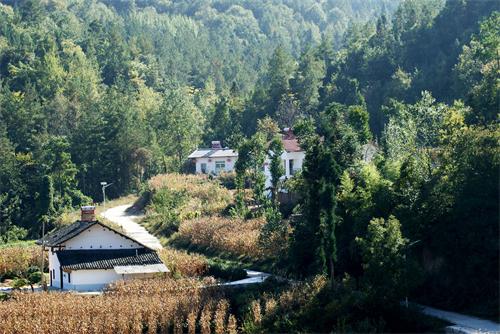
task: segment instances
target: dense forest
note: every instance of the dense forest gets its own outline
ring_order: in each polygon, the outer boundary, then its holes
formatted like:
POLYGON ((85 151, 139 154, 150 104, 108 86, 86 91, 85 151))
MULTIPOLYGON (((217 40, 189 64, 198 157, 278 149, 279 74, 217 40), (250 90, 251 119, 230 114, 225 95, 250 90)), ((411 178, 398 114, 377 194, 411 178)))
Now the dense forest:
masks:
MULTIPOLYGON (((144 179, 159 172, 179 170, 189 152, 203 141, 215 138, 229 140, 230 135, 237 137, 246 126, 241 116, 256 81, 267 74, 269 60, 277 44, 287 57, 286 71, 292 70, 292 55, 297 58, 305 48, 319 44, 324 40, 339 48, 343 35, 354 22, 364 23, 378 13, 394 11, 395 1, 332 1, 326 2, 282 1, 183 1, 179 2, 161 1, 1 1, 0 6, 0 97, 2 151, 1 194, 2 220, 1 229, 3 236, 21 232, 15 226, 31 229, 31 236, 39 233, 38 222, 42 216, 56 216, 59 211, 92 200, 101 202, 100 181, 113 182, 107 193, 113 197, 138 189, 144 179), (219 122, 231 106, 226 125, 219 122), (53 204, 48 205, 47 196, 53 197, 53 204)), ((253 123, 258 115, 253 110, 249 110, 253 123)))
MULTIPOLYGON (((500 47, 500 1, 453 0, 351 0, 265 0, 210 0, 187 1, 152 0, 106 1, 84 0, 1 0, 0 11, 0 243, 39 236, 42 220, 54 227, 60 214, 81 204, 102 201, 100 181, 114 183, 107 190, 111 198, 141 190, 148 179, 159 173, 187 171, 186 158, 193 149, 218 139, 241 152, 240 171, 251 168, 253 148, 266 145, 274 128, 293 127, 308 154, 300 181, 288 186, 304 195, 292 216, 290 253, 282 258, 305 277, 323 273, 331 278, 347 276, 364 285, 377 301, 402 297, 403 289, 423 298, 432 295, 432 303, 463 309, 480 308, 476 313, 498 313, 498 212, 500 47), (379 149, 372 163, 360 162, 359 147, 370 142, 379 149), (414 262, 405 269, 396 265, 408 257, 414 262)), ((272 233, 282 218, 275 205, 262 198, 267 227, 272 233)))

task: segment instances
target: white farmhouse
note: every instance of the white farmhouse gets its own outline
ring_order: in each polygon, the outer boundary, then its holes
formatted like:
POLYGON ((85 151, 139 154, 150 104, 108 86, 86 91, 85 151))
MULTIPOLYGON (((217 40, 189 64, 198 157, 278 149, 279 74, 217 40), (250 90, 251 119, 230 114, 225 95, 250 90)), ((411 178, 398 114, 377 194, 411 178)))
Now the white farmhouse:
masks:
MULTIPOLYGON (((285 173, 281 178, 283 180, 289 179, 299 171, 301 170, 305 157, 305 152, 300 146, 297 139, 290 128, 285 128, 282 135, 283 153, 281 154, 281 158, 283 165, 285 173)), ((265 160, 264 167, 264 173, 266 177, 266 181, 265 185, 266 189, 271 188, 271 182, 270 161, 269 157, 265 160)))
POLYGON ((44 239, 38 241, 49 254, 50 287, 66 290, 89 291, 101 290, 107 285, 118 280, 124 280, 134 278, 145 278, 154 276, 158 273, 165 273, 169 271, 154 250, 118 231, 95 220, 94 212, 95 206, 82 207, 82 215, 81 220, 47 235, 44 239))
POLYGON ((226 148, 222 148, 220 141, 212 141, 212 148, 200 148, 191 153, 188 158, 193 160, 196 166, 196 174, 212 174, 217 175, 223 172, 229 172, 234 170, 235 164, 238 157, 238 153, 232 149, 226 148))
MULTIPOLYGON (((238 152, 232 149, 226 148, 222 148, 220 141, 212 141, 212 148, 197 149, 187 157, 195 162, 195 170, 197 174, 210 174, 217 175, 223 172, 229 172, 234 170, 235 164, 238 158, 238 152)), ((291 178, 295 174, 302 169, 303 162, 305 158, 305 152, 300 146, 297 139, 290 128, 285 128, 281 138, 283 146, 283 151, 281 158, 285 173, 281 179, 284 180, 291 178)), ((265 186, 267 190, 271 185, 270 160, 267 156, 263 168, 266 179, 265 186)))

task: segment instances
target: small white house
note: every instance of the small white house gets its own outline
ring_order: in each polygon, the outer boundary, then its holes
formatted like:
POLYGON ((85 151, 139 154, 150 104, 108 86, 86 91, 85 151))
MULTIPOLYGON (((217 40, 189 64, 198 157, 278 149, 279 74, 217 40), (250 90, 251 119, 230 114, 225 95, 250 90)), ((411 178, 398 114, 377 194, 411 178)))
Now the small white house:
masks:
MULTIPOLYGON (((302 167, 305 157, 305 152, 300 146, 297 139, 293 133, 290 128, 285 128, 282 135, 283 153, 281 154, 281 158, 283 165, 285 173, 281 178, 281 180, 285 180, 290 178, 302 169, 302 167)), ((264 173, 266 177, 266 181, 265 186, 267 190, 271 185, 270 158, 269 160, 269 156, 265 161, 264 166, 264 173)))
POLYGON ((212 141, 212 148, 200 148, 191 153, 188 158, 194 161, 196 168, 196 174, 212 174, 217 175, 223 172, 228 172, 233 171, 238 157, 238 153, 231 149, 222 147, 219 141, 212 141))
POLYGON ((100 290, 112 282, 134 278, 145 278, 154 276, 158 273, 165 273, 169 271, 154 250, 118 231, 95 220, 94 212, 95 206, 82 207, 82 215, 81 220, 49 234, 42 240, 38 241, 48 253, 49 263, 50 286, 64 290, 91 291, 100 290))

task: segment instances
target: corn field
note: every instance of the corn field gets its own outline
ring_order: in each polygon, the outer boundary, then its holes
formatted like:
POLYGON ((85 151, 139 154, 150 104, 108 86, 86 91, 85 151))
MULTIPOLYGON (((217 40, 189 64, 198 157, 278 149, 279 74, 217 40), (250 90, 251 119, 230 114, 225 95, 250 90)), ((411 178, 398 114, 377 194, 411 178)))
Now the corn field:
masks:
POLYGON ((194 254, 190 254, 184 251, 171 248, 165 248, 157 252, 161 259, 169 269, 172 274, 185 277, 199 277, 204 275, 208 270, 208 263, 206 258, 200 255, 194 254))
POLYGON ((9 300, 0 302, 0 333, 5 334, 17 333, 21 334, 38 333, 101 333, 105 334, 126 333, 237 333, 236 319, 229 311, 229 305, 217 288, 202 288, 214 282, 203 282, 192 279, 175 280, 171 279, 120 281, 110 287, 104 294, 97 296, 87 296, 70 293, 51 292, 47 293, 14 293, 9 300))
POLYGON ((243 256, 252 259, 262 259, 266 257, 258 242, 260 231, 265 222, 263 218, 258 219, 246 220, 235 218, 229 218, 216 216, 204 217, 182 222, 176 237, 182 242, 191 244, 200 247, 221 252, 225 252, 238 257, 243 256))

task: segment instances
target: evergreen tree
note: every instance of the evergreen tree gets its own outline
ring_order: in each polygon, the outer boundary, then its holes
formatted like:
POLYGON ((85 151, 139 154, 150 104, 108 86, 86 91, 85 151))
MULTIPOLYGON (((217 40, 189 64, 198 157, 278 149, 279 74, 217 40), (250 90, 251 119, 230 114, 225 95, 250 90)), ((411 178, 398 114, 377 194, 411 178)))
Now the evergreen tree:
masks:
POLYGON ((338 180, 339 167, 335 161, 333 153, 328 146, 321 142, 320 138, 316 137, 306 153, 306 158, 304 163, 302 175, 304 180, 303 199, 301 217, 294 222, 294 229, 291 248, 291 258, 294 268, 298 271, 298 275, 308 276, 318 274, 327 274, 333 281, 334 275, 334 264, 336 260, 336 239, 335 230, 338 219, 336 212, 336 195, 335 191, 338 180))

